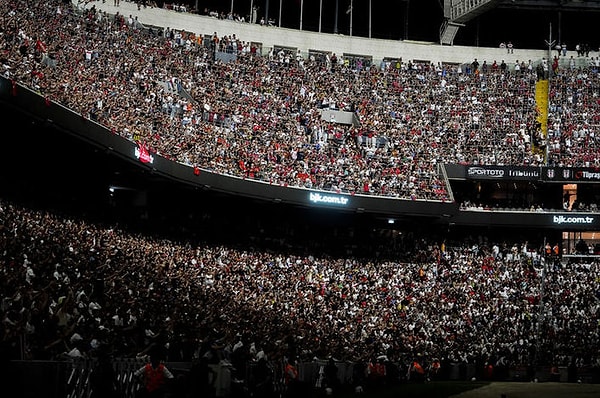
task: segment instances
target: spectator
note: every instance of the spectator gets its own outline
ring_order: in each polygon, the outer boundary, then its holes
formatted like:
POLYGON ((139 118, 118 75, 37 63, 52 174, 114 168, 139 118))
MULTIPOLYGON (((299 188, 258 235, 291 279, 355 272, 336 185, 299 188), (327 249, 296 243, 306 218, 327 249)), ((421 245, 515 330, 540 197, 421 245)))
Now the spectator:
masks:
POLYGON ((412 361, 409 367, 408 376, 408 380, 415 382, 424 382, 426 378, 425 368, 421 365, 422 360, 419 356, 412 361))
POLYGON ((334 393, 338 392, 340 384, 338 373, 338 367, 335 362, 334 358, 330 357, 327 362, 324 369, 325 387, 329 389, 334 393))
POLYGON ((575 246, 576 252, 578 254, 589 254, 589 251, 587 243, 582 239, 579 239, 575 246))
POLYGON ((479 74, 479 65, 480 65, 476 57, 471 64, 471 67, 472 73, 479 74))
POLYGON ((161 398, 165 397, 170 387, 169 382, 175 377, 168 368, 162 362, 161 356, 158 350, 153 350, 150 355, 149 362, 134 372, 134 375, 142 381, 142 386, 138 391, 137 398, 161 398))
POLYGON ((285 390, 284 392, 286 397, 295 397, 299 396, 300 392, 300 388, 299 373, 296 365, 292 359, 286 358, 284 366, 284 378, 285 390))
POLYGON ((112 359, 106 347, 102 347, 99 351, 96 365, 90 375, 90 385, 91 393, 90 398, 116 398, 120 397, 117 382, 117 376, 112 363, 112 359))
POLYGON ((268 398, 274 396, 274 380, 273 371, 267 361, 266 357, 263 356, 257 360, 252 372, 252 376, 249 388, 253 397, 262 398, 268 398))
MULTIPOLYGON (((217 378, 217 372, 210 366, 208 357, 204 355, 194 361, 190 370, 190 375, 189 375, 191 395, 211 398, 216 396, 216 390, 215 386, 217 378)), ((262 391, 260 387, 255 386, 256 392, 262 391)), ((259 396, 266 397, 265 395, 256 394, 259 396)), ((256 383, 259 383, 258 379, 256 383)))

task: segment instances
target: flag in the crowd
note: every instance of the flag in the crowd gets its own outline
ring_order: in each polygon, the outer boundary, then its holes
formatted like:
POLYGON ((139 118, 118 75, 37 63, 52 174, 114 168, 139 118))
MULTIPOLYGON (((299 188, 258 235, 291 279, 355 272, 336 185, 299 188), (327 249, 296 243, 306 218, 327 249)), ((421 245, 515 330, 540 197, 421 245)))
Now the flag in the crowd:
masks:
POLYGON ((152 163, 152 157, 144 143, 140 141, 138 141, 138 145, 137 156, 139 160, 143 163, 152 163))

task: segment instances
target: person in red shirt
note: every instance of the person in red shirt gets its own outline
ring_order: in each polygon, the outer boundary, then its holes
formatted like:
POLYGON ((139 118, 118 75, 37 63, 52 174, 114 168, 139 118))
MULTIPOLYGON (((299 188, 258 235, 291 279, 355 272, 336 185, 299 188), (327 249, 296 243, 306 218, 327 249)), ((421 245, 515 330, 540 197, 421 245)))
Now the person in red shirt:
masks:
POLYGON ((298 381, 299 373, 297 367, 292 359, 286 358, 284 369, 285 394, 288 397, 296 397, 299 391, 298 386, 298 381))
POLYGON ((160 398, 165 397, 165 395, 168 390, 168 381, 173 379, 174 377, 170 370, 162 363, 160 355, 156 352, 152 352, 150 355, 150 361, 140 368, 135 371, 134 375, 142 380, 143 385, 137 392, 136 398, 160 398))
POLYGON ((409 368, 408 379, 412 381, 418 382, 422 382, 425 381, 425 370, 421 364, 421 362, 420 364, 421 359, 419 354, 418 357, 413 360, 409 368))

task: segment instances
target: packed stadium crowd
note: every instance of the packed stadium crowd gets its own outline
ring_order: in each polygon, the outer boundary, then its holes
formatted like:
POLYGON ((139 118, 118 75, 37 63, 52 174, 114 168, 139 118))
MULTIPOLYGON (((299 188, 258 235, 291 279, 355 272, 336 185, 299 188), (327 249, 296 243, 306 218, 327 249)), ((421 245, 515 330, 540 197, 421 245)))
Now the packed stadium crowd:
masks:
POLYGON ((484 360, 491 363, 567 365, 572 361, 597 367, 600 356, 598 345, 599 270, 597 263, 564 264, 555 259, 541 257, 538 248, 527 242, 491 242, 481 237, 459 242, 436 241, 425 238, 407 239, 396 259, 376 261, 352 257, 340 258, 229 247, 133 233, 113 225, 102 225, 47 211, 36 210, 4 200, 0 205, 2 269, 1 287, 2 345, 4 358, 53 359, 93 356, 98 347, 108 347, 119 356, 136 357, 156 345, 164 347, 171 362, 207 355, 216 361, 231 360, 235 345, 242 342, 248 360, 261 353, 272 359, 286 357, 306 361, 330 356, 343 361, 372 361, 383 355, 396 362, 419 356, 425 360, 436 358, 467 363, 484 360))
MULTIPOLYGON (((448 200, 448 189, 437 167, 442 163, 537 165, 546 162, 542 152, 532 151, 532 143, 539 131, 534 90, 540 68, 500 68, 499 64, 468 60, 466 69, 458 65, 410 63, 373 65, 347 64, 333 54, 323 62, 300 54, 272 50, 266 53, 233 34, 219 36, 215 31, 210 40, 194 33, 170 28, 143 28, 137 17, 107 14, 92 7, 72 9, 69 3, 13 1, 2 4, 2 73, 14 81, 39 91, 50 104, 57 102, 168 159, 217 172, 279 184, 404 198, 448 200), (321 109, 351 110, 360 122, 349 125, 321 119, 321 109), (214 57, 218 51, 236 52, 236 59, 228 63, 214 57)), ((594 132, 599 112, 594 95, 598 86, 597 68, 592 64, 585 68, 561 68, 552 83, 547 145, 550 163, 568 166, 598 166, 597 146, 594 132)))
MULTIPOLYGON (((599 365, 598 336, 599 271, 597 262, 565 264, 539 255, 538 249, 523 242, 490 242, 483 237, 455 242, 427 238, 407 240, 396 260, 378 261, 233 248, 131 233, 114 225, 103 225, 28 208, 2 199, 0 209, 2 354, 4 358, 53 359, 93 356, 100 346, 124 356, 139 356, 156 344, 165 348, 172 362, 207 355, 214 361, 231 360, 241 347, 249 358, 327 358, 372 361, 381 356, 400 361, 416 357, 466 363, 599 365)), ((168 159, 230 175, 264 180, 279 184, 418 199, 447 200, 447 189, 437 167, 442 163, 541 165, 545 160, 530 149, 537 124, 535 84, 540 76, 535 68, 507 69, 418 64, 353 67, 329 58, 326 62, 283 52, 264 54, 234 35, 213 36, 212 40, 174 29, 142 29, 136 18, 99 12, 93 7, 76 11, 63 2, 14 1, 1 2, 0 38, 3 75, 40 92, 52 104, 57 102, 168 159), (354 111, 361 123, 345 126, 320 117, 325 108, 354 111), (215 51, 234 51, 238 57, 232 63, 215 60, 215 51)), ((551 94, 548 139, 549 160, 563 166, 597 166, 598 70, 592 63, 589 68, 558 69, 551 94)))

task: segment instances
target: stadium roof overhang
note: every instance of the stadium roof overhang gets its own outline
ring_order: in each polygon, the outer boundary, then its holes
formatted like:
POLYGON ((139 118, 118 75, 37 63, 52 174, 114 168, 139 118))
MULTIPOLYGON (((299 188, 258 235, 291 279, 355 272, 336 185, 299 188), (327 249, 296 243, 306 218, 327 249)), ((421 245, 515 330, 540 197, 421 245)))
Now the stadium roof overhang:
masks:
POLYGON ((517 9, 531 9, 557 11, 600 11, 600 0, 501 0, 497 6, 498 8, 517 9))

